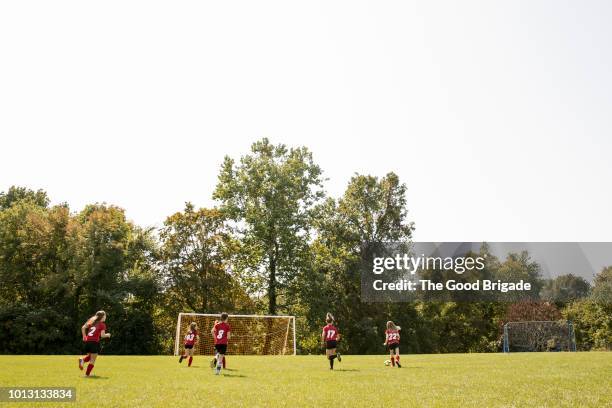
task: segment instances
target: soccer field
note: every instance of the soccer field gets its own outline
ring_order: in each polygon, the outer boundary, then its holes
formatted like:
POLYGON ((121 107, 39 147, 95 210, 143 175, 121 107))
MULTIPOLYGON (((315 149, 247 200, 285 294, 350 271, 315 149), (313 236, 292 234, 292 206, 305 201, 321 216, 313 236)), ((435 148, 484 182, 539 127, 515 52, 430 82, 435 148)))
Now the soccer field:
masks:
MULTIPOLYGON (((412 355, 403 356, 401 369, 383 366, 384 356, 345 356, 334 371, 329 370, 326 359, 322 356, 252 357, 228 356, 228 369, 216 377, 208 366, 209 358, 196 356, 192 368, 177 363, 177 358, 165 356, 101 356, 95 367, 95 377, 85 379, 77 367, 77 356, 0 356, 0 386, 74 386, 77 390, 77 403, 47 403, 43 406, 73 406, 145 407, 204 406, 218 407, 325 406, 375 407, 382 406, 479 406, 551 406, 612 406, 611 380, 612 376, 612 353, 585 353, 466 354, 412 355)), ((16 406, 40 405, 20 403, 16 406)))

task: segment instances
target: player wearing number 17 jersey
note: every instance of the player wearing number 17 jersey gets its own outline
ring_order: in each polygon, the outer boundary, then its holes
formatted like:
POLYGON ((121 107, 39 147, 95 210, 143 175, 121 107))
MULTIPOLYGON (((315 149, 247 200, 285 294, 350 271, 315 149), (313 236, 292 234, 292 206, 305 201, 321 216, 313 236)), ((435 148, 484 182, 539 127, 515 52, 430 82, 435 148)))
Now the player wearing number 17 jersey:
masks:
POLYGON ((231 328, 228 322, 229 315, 226 313, 222 313, 220 317, 221 321, 216 323, 212 329, 212 334, 214 339, 215 349, 217 354, 216 357, 216 367, 215 374, 218 375, 220 374, 224 358, 227 351, 227 347, 229 339, 231 336, 231 328))
POLYGON ((334 363, 334 359, 337 358, 340 363, 341 361, 341 354, 336 352, 337 343, 340 339, 340 335, 337 328, 336 329, 334 318, 331 313, 327 313, 326 318, 326 326, 324 326, 322 332, 321 337, 326 349, 326 355, 329 361, 330 366, 330 370, 333 370, 334 363))
POLYGON ((396 364, 398 368, 401 368, 400 359, 399 349, 400 339, 400 333, 401 327, 394 324, 392 321, 387 321, 387 328, 385 332, 385 340, 384 345, 388 347, 390 355, 391 362, 394 367, 396 364))

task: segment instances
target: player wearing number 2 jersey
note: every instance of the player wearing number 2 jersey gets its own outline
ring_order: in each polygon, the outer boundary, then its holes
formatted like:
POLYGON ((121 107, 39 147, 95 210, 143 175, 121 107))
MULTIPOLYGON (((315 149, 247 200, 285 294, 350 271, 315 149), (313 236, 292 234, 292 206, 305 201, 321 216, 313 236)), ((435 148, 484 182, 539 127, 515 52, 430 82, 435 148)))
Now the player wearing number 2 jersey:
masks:
POLYGON ((184 339, 184 347, 185 351, 183 355, 182 354, 179 360, 179 363, 182 363, 183 359, 189 357, 188 362, 188 366, 190 367, 192 363, 193 359, 193 351, 194 345, 198 342, 199 338, 197 329, 197 325, 194 321, 190 324, 190 328, 184 339))
POLYGON ((83 370, 84 363, 87 362, 86 376, 90 375, 97 357, 100 351, 100 338, 110 338, 110 333, 106 333, 106 327, 105 323, 107 315, 104 311, 99 311, 82 326, 82 336, 84 343, 84 348, 87 355, 79 359, 79 369, 83 370))
POLYGON ((330 366, 330 370, 333 370, 334 363, 334 359, 337 358, 340 363, 341 361, 341 354, 336 352, 337 343, 340 339, 340 336, 338 330, 334 324, 335 322, 333 317, 331 313, 327 313, 326 318, 326 326, 324 326, 321 337, 326 349, 326 355, 329 361, 330 366))
POLYGON ((220 374, 224 358, 227 351, 227 347, 229 339, 231 336, 231 328, 227 321, 228 321, 229 315, 226 313, 222 313, 220 317, 221 321, 216 323, 212 329, 211 333, 213 335, 216 353, 216 369, 215 374, 220 374))
POLYGON ((390 355, 391 362, 393 366, 397 365, 398 368, 401 368, 399 350, 400 337, 400 333, 401 327, 396 325, 391 321, 387 321, 387 328, 385 332, 385 340, 384 345, 388 347, 390 355))

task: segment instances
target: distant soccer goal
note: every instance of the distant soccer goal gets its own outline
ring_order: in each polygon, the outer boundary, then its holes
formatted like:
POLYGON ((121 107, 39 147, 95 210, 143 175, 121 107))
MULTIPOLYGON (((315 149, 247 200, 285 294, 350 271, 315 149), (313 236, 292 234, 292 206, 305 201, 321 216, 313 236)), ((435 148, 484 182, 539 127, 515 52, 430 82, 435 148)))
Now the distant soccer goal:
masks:
MULTIPOLYGON (((231 327, 231 335, 228 345, 228 355, 296 355, 296 347, 295 316, 230 315, 229 315, 228 323, 231 327)), ((211 330, 215 323, 220 318, 219 314, 179 313, 177 322, 174 354, 178 356, 191 322, 197 322, 200 340, 194 348, 195 354, 204 355, 214 355, 214 343, 211 330)))
POLYGON ((503 352, 531 352, 554 351, 576 351, 576 343, 573 322, 565 320, 558 321, 531 321, 509 322, 504 325, 503 330, 503 352))

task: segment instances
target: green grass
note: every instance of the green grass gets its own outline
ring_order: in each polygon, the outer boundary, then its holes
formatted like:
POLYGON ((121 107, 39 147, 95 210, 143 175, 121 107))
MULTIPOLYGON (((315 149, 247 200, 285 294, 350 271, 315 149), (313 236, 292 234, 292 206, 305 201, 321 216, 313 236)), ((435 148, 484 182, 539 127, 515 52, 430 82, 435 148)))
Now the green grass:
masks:
MULTIPOLYGON (((84 378, 78 369, 76 356, 0 356, 0 386, 73 386, 77 388, 77 404, 71 403, 62 406, 157 407, 189 406, 194 407, 273 407, 277 406, 358 407, 397 407, 424 406, 491 407, 586 406, 599 407, 612 406, 612 353, 593 352, 587 353, 465 354, 429 355, 403 355, 403 369, 383 366, 384 356, 345 356, 334 372, 329 371, 326 359, 322 356, 256 357, 228 356, 228 370, 216 377, 208 366, 209 357, 196 356, 192 368, 177 363, 177 358, 165 356, 100 356, 92 378, 84 378)), ((38 404, 19 403, 14 406, 60 406, 52 403, 38 404)))

